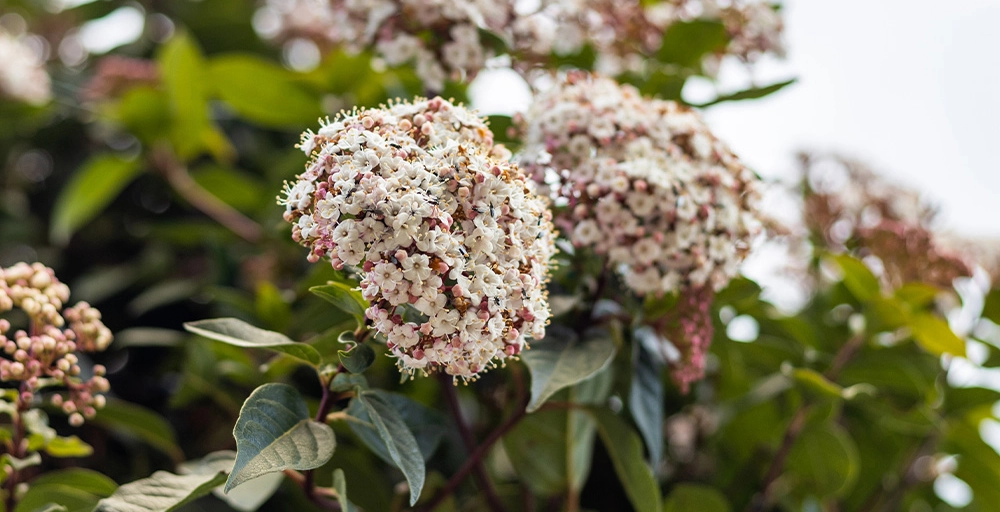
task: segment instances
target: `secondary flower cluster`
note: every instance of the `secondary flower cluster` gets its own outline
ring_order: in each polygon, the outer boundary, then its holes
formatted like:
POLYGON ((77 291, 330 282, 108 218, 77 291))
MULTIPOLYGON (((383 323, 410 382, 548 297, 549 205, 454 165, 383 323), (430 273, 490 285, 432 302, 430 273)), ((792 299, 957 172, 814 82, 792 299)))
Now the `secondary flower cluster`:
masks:
POLYGON ((28 331, 22 329, 12 332, 9 320, 0 319, 0 348, 12 359, 0 359, 0 380, 20 382, 19 404, 22 409, 27 408, 42 385, 41 379, 50 379, 67 388, 65 396, 57 393, 51 397, 52 403, 70 415, 70 423, 79 426, 86 418, 90 418, 106 403, 103 395, 97 394, 110 390, 103 366, 95 365, 91 379, 80 381, 81 368, 75 351, 94 352, 106 350, 112 339, 111 331, 101 322, 101 313, 84 302, 62 309, 69 298, 69 288, 57 280, 52 270, 39 263, 30 264, 20 263, 8 268, 0 268, 0 314, 18 308, 28 317, 28 331))
POLYGON ((17 101, 37 105, 47 103, 51 97, 51 89, 50 78, 44 67, 44 64, 37 54, 25 41, 23 37, 16 37, 0 28, 0 98, 4 97, 17 101))
POLYGON ((537 98, 521 121, 525 146, 519 162, 541 182, 553 183, 552 193, 564 204, 555 222, 569 232, 572 242, 606 257, 609 266, 618 271, 627 286, 638 295, 662 294, 706 286, 718 291, 734 277, 753 240, 760 231, 758 179, 707 128, 695 111, 674 102, 643 98, 635 88, 608 79, 572 72, 562 83, 537 98))
POLYGON ((857 162, 837 156, 802 155, 803 173, 808 185, 804 190, 805 221, 809 230, 836 250, 857 250, 862 257, 873 256, 880 260, 882 278, 889 286, 897 287, 908 282, 919 281, 950 289, 954 278, 972 275, 970 259, 958 250, 947 248, 949 240, 940 240, 931 227, 937 212, 922 200, 918 192, 886 180, 857 162))
POLYGON ((668 0, 652 3, 635 0, 541 0, 536 7, 528 9, 513 0, 490 1, 429 0, 269 0, 257 17, 268 20, 266 34, 282 39, 307 38, 324 47, 342 47, 354 52, 373 48, 390 66, 415 62, 417 73, 430 90, 440 91, 446 78, 474 77, 497 48, 494 41, 485 40, 479 30, 486 30, 502 41, 513 58, 515 67, 524 70, 536 64, 546 64, 554 55, 576 55, 589 46, 596 53, 598 69, 613 74, 641 69, 645 60, 660 48, 664 32, 674 23, 702 19, 717 21, 725 26, 730 41, 718 56, 731 54, 749 63, 764 54, 783 54, 781 17, 770 3, 754 0, 719 2, 715 0, 668 0))
POLYGON ((542 338, 549 315, 546 291, 549 259, 554 255, 554 233, 547 202, 532 192, 532 184, 509 160, 509 151, 493 143, 493 137, 483 120, 462 107, 436 97, 357 111, 325 124, 317 133, 305 132, 300 146, 311 158, 304 172, 279 201, 286 206, 285 219, 293 224, 293 238, 310 249, 310 261, 328 258, 336 268, 355 266, 362 271, 361 291, 371 304, 367 314, 406 373, 441 371, 467 380, 526 348, 525 337, 542 338))

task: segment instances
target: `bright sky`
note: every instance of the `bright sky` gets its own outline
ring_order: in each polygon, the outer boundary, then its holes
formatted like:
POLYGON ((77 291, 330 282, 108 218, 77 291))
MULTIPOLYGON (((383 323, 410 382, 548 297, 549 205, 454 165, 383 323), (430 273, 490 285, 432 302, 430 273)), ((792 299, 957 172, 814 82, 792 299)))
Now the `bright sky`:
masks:
POLYGON ((765 177, 794 176, 793 152, 806 148, 842 151, 872 164, 876 170, 924 191, 930 200, 942 206, 942 225, 970 234, 1000 236, 1000 96, 1000 45, 996 40, 995 20, 1000 19, 1000 0, 840 0, 834 1, 786 0, 787 61, 758 68, 761 85, 795 75, 800 82, 764 100, 722 105, 710 109, 706 118, 719 136, 765 177))

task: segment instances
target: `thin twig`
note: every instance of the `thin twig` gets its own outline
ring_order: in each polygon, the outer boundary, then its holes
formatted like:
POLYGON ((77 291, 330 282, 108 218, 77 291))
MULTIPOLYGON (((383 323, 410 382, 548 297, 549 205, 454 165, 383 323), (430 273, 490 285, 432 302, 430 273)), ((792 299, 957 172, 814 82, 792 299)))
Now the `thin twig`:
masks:
MULTIPOLYGON (((796 441, 803 431, 812 404, 802 404, 795 412, 787 428, 777 451, 773 457, 763 482, 761 492, 754 496, 747 508, 749 512, 762 512, 770 501, 774 485, 784 470, 785 463, 796 441)), ((839 349, 824 376, 831 381, 836 379, 843 368, 861 347, 866 339, 860 334, 851 338, 839 349)))
MULTIPOLYGON (((450 378, 441 372, 440 377, 440 383, 450 411, 467 451, 474 452, 477 448, 474 436, 462 414, 456 390, 450 378)), ((504 512, 505 508, 498 497, 481 459, 478 459, 473 468, 474 474, 487 500, 488 505, 493 512, 504 512)))
POLYGON ((202 187, 193 179, 184 165, 180 163, 170 151, 162 148, 154 151, 151 158, 154 165, 163 175, 172 188, 190 204, 249 242, 258 242, 262 237, 262 230, 260 225, 216 197, 202 187))
MULTIPOLYGON (((322 391, 322 396, 315 419, 318 422, 325 422, 326 418, 329 413, 334 401, 331 396, 330 385, 330 381, 321 377, 322 391)), ((315 502, 319 497, 316 492, 314 470, 309 470, 304 473, 304 477, 301 485, 307 497, 315 502)))

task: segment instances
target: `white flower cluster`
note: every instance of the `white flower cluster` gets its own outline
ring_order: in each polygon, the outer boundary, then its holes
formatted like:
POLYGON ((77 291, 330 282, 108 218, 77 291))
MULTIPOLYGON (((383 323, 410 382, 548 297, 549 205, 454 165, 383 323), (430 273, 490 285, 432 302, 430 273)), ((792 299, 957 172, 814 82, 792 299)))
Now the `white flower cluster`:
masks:
POLYGON ((645 60, 659 49, 664 32, 675 22, 705 19, 723 22, 732 41, 724 52, 750 62, 765 53, 783 54, 781 18, 771 4, 760 0, 665 0, 651 4, 638 0, 540 0, 530 7, 512 0, 269 0, 257 15, 269 27, 264 34, 282 39, 307 38, 324 47, 339 46, 355 52, 373 48, 390 66, 415 63, 417 74, 431 90, 440 91, 446 78, 473 78, 492 55, 494 49, 481 37, 480 30, 486 30, 502 40, 510 51, 517 69, 526 70, 538 64, 546 65, 553 55, 575 55, 589 45, 597 55, 597 70, 611 74, 640 70, 645 60))
POLYGON ((371 305, 366 315, 384 336, 402 371, 442 372, 468 380, 527 347, 524 337, 543 338, 549 312, 545 285, 555 237, 546 199, 532 193, 532 183, 508 160, 510 153, 500 145, 493 146, 493 137, 483 120, 462 107, 438 98, 391 104, 383 108, 354 111, 324 125, 317 133, 305 132, 300 146, 311 158, 305 171, 279 201, 286 206, 285 219, 293 224, 293 238, 311 250, 310 262, 329 257, 334 267, 353 266, 362 270, 361 291, 371 305))
POLYGON ((42 385, 41 379, 53 379, 68 389, 66 394, 53 394, 51 402, 68 414, 70 423, 78 427, 87 418, 92 418, 105 403, 105 397, 99 394, 109 390, 104 367, 95 364, 92 377, 84 382, 79 379, 81 371, 76 351, 93 352, 106 350, 112 340, 112 333, 101 321, 100 312, 84 302, 63 310, 70 292, 68 287, 57 279, 52 270, 39 263, 30 264, 19 263, 11 267, 0 269, 0 314, 18 307, 26 314, 29 322, 28 330, 20 329, 10 334, 11 324, 7 319, 0 319, 0 349, 12 359, 0 358, 0 381, 20 381, 19 407, 27 408, 42 385))
POLYGON ((26 44, 23 37, 15 37, 0 28, 0 97, 6 97, 10 99, 35 105, 40 105, 48 102, 51 97, 51 89, 50 78, 44 67, 44 63, 30 46, 26 44))
POLYGON ((674 102, 643 98, 634 87, 575 71, 554 88, 538 96, 522 121, 525 147, 519 162, 540 181, 554 183, 552 192, 565 206, 557 216, 557 225, 569 232, 572 243, 606 256, 609 266, 619 271, 626 285, 638 294, 660 294, 706 286, 717 290, 725 286, 735 274, 762 226, 756 204, 759 200, 758 179, 712 134, 694 111, 674 102))

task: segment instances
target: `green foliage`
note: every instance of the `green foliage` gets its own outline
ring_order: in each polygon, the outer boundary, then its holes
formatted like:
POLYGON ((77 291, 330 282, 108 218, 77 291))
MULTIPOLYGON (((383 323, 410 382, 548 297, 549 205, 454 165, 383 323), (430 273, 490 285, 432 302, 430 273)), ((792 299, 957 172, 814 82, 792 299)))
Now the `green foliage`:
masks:
POLYGON ((175 461, 183 460, 183 452, 179 447, 173 430, 169 423, 156 413, 138 405, 120 400, 108 399, 107 404, 93 421, 112 430, 136 437, 168 455, 175 461))
POLYGON ((363 325, 365 312, 368 306, 367 302, 361 295, 359 291, 343 283, 337 282, 331 282, 326 285, 311 287, 309 291, 333 304, 342 311, 352 316, 357 320, 359 325, 363 325))
POLYGON ((185 329, 200 336, 243 348, 263 348, 288 355, 314 366, 318 366, 321 361, 320 353, 310 345, 296 342, 279 333, 260 329, 235 318, 222 318, 185 323, 185 329))
POLYGON ((732 508, 724 495, 718 490, 710 486, 695 484, 680 484, 675 486, 665 500, 663 506, 663 512, 682 512, 694 510, 705 512, 730 512, 732 508))
POLYGON ((700 72, 702 59, 707 55, 722 50, 729 41, 728 34, 724 25, 720 22, 699 19, 685 22, 672 23, 664 35, 660 50, 657 55, 659 61, 665 63, 700 72))
POLYGON ((68 512, 91 512, 99 501, 115 492, 118 486, 114 481, 100 473, 92 470, 77 468, 71 468, 51 472, 32 480, 30 488, 18 503, 14 512, 29 512, 41 509, 47 504, 56 503, 64 507, 68 512))
POLYGON ((327 424, 312 420, 309 416, 308 407, 296 389, 288 385, 272 383, 259 387, 248 397, 241 410, 234 431, 237 447, 237 458, 226 482, 226 491, 259 476, 288 469, 306 470, 316 468, 326 463, 332 455, 336 444, 333 431, 327 424))
POLYGON ((164 471, 159 471, 147 478, 138 480, 121 486, 110 496, 99 501, 93 512, 171 512, 207 493, 226 480, 226 474, 221 472, 213 474, 178 475, 164 471))
POLYGON ((65 245, 76 231, 95 217, 143 170, 141 162, 133 158, 123 158, 114 155, 106 154, 93 157, 85 163, 61 192, 54 208, 50 229, 51 237, 54 243, 65 245))
POLYGON ((362 373, 370 367, 374 363, 375 357, 375 353, 372 348, 364 344, 359 344, 349 351, 338 351, 341 362, 348 371, 352 373, 362 373))
POLYGON ((660 489, 650 469, 643 461, 642 444, 638 435, 619 417, 604 409, 594 409, 589 411, 596 421, 601 439, 610 456, 615 470, 636 512, 657 511, 661 503, 660 489))
POLYGON ((425 471, 424 458, 416 439, 397 409, 379 393, 364 391, 358 393, 352 401, 352 416, 366 427, 371 426, 377 434, 380 443, 359 434, 369 447, 384 458, 382 451, 387 452, 389 458, 403 473, 409 485, 410 505, 414 505, 420 496, 425 480, 425 471))
POLYGON ((629 393, 629 411, 644 441, 653 467, 659 466, 664 450, 663 434, 664 406, 663 364, 657 360, 657 356, 648 352, 639 338, 643 336, 656 336, 650 328, 641 328, 634 331, 634 336, 632 364, 633 372, 629 393))
POLYGON ((241 116, 263 126, 282 128, 287 127, 296 128, 314 123, 320 113, 319 98, 302 88, 293 74, 280 66, 251 54, 230 54, 215 57, 208 62, 208 81, 221 98, 241 116))
POLYGON ((582 337, 571 329, 565 328, 551 328, 547 334, 546 339, 535 342, 531 350, 525 353, 522 358, 532 374, 531 399, 527 408, 528 412, 534 412, 550 397, 559 390, 582 381, 598 373, 610 363, 617 350, 607 330, 593 330, 584 333, 582 337))

